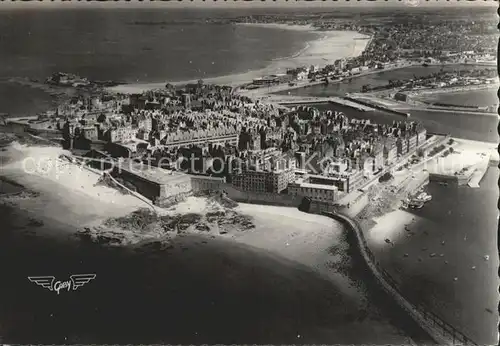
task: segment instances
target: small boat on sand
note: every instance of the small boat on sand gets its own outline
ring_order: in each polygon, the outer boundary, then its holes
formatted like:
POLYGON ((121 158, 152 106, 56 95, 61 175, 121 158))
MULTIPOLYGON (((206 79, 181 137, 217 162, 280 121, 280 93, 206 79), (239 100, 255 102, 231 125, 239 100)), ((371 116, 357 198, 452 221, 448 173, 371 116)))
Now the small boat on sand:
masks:
POLYGON ((415 201, 422 202, 427 202, 431 200, 432 200, 432 196, 424 192, 421 192, 415 197, 414 198, 415 201))
POLYGON ((425 202, 421 202, 413 201, 409 203, 409 207, 413 209, 421 209, 423 207, 424 203, 425 202))

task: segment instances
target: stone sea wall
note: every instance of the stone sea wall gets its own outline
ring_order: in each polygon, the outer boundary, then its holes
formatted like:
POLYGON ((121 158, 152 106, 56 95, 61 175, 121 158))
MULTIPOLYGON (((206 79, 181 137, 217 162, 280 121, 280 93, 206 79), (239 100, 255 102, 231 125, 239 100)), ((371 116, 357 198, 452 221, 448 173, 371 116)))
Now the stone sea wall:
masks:
POLYGON ((356 246, 370 271, 370 274, 374 276, 380 285, 417 324, 439 345, 477 345, 477 344, 455 328, 444 321, 438 316, 432 312, 430 307, 427 307, 420 304, 408 301, 399 290, 395 280, 383 269, 369 248, 360 225, 356 223, 353 219, 345 215, 337 213, 325 213, 325 215, 334 219, 345 225, 356 237, 356 246))

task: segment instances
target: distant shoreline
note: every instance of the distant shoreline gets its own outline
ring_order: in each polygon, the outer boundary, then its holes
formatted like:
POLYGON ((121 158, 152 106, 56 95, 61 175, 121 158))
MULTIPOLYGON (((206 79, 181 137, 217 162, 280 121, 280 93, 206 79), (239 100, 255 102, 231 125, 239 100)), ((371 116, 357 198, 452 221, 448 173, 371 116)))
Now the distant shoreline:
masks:
MULTIPOLYGON (((317 34, 319 36, 306 42, 304 47, 290 56, 286 57, 276 58, 266 67, 262 69, 253 70, 246 72, 207 78, 203 78, 204 82, 215 84, 222 84, 232 86, 238 86, 250 82, 254 79, 268 74, 281 73, 285 73, 287 68, 293 68, 301 66, 319 65, 323 66, 329 63, 333 63, 336 59, 354 57, 359 56, 365 49, 369 41, 370 37, 353 31, 325 31, 319 30, 310 25, 293 25, 273 23, 239 23, 234 25, 258 27, 306 32, 317 34)), ((168 83, 175 85, 181 85, 191 83, 196 83, 198 79, 178 81, 170 81, 166 79, 164 82, 142 83, 135 83, 125 84, 107 88, 110 92, 127 94, 134 93, 140 93, 150 90, 163 88, 168 83)))

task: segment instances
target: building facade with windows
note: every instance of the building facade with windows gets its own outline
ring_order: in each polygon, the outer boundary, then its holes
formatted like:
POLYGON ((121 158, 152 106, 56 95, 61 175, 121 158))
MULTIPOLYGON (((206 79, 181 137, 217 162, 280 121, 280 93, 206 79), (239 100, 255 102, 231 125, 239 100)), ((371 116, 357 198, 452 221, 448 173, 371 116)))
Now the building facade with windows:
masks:
POLYGON ((339 195, 337 186, 333 185, 315 184, 307 182, 302 180, 297 181, 289 184, 288 189, 288 194, 292 196, 297 196, 309 198, 313 201, 330 202, 334 202, 338 199, 339 195))

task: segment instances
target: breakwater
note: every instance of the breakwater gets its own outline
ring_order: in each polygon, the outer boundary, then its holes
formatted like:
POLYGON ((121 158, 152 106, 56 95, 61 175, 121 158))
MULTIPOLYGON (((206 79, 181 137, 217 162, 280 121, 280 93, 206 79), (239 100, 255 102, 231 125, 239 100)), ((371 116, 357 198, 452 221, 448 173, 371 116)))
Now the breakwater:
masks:
POLYGON ((473 172, 472 171, 468 173, 470 174, 452 175, 443 174, 435 173, 430 173, 429 176, 429 180, 434 182, 443 183, 451 183, 458 186, 462 186, 467 184, 472 176, 473 172))
POLYGON ((296 106, 310 104, 328 103, 337 104, 342 106, 351 108, 363 112, 376 110, 373 106, 363 104, 358 101, 354 99, 350 100, 346 98, 335 97, 334 96, 330 97, 284 97, 276 99, 275 97, 272 101, 284 106, 296 106))
POLYGON ((348 107, 355 109, 359 111, 370 111, 375 110, 373 106, 368 104, 364 104, 355 99, 344 97, 345 98, 334 97, 330 97, 329 100, 330 103, 338 104, 343 106, 348 107))
POLYGON ((411 96, 423 96, 428 95, 439 94, 459 92, 463 92, 479 90, 490 89, 494 89, 498 88, 499 84, 478 84, 476 85, 452 86, 448 87, 436 88, 424 88, 411 91, 411 96))
POLYGON ((478 345, 455 328, 447 323, 437 315, 431 311, 429 307, 417 302, 411 302, 406 299, 400 291, 397 283, 388 272, 384 270, 369 248, 362 229, 360 225, 353 219, 338 213, 325 212, 323 214, 342 223, 350 230, 354 233, 356 240, 356 247, 372 275, 387 294, 389 294, 397 303, 429 336, 433 341, 440 345, 478 345))
POLYGON ((365 106, 369 107, 386 112, 406 117, 409 117, 410 115, 409 113, 392 109, 386 106, 379 105, 374 103, 363 100, 360 100, 352 97, 346 96, 345 99, 354 102, 358 103, 365 106))

